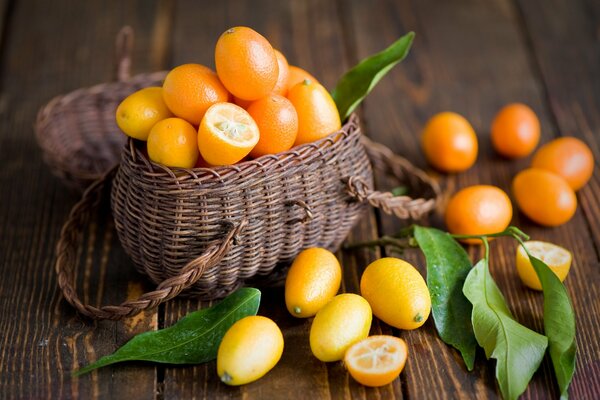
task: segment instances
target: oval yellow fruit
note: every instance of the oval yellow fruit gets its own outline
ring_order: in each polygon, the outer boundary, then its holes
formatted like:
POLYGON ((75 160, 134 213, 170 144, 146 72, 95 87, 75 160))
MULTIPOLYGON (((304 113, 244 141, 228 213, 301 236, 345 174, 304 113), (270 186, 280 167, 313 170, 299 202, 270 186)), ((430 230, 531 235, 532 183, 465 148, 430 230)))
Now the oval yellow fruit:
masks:
POLYGON ((145 141, 148 137, 150 131, 156 123, 173 115, 164 102, 161 87, 148 87, 135 92, 124 99, 119 105, 116 111, 116 122, 120 129, 127 135, 133 138, 145 141))
MULTIPOLYGON (((551 243, 540 241, 528 241, 524 243, 528 251, 535 257, 543 261, 558 278, 562 283, 568 274, 572 263, 572 254, 567 250, 551 243)), ((524 248, 521 244, 517 249, 516 256, 516 265, 518 274, 524 284, 528 287, 535 290, 542 290, 542 285, 524 248)))
POLYGON ((313 353, 319 360, 327 362, 342 360, 346 351, 351 345, 367 337, 369 333, 372 320, 372 312, 368 302, 359 295, 348 293, 336 296, 315 315, 310 332, 310 346, 313 353))
POLYGON ((217 359, 217 372, 222 382, 234 386, 246 384, 259 379, 272 369, 279 361, 283 352, 284 342, 280 328, 271 319, 261 316, 249 316, 241 319, 231 326, 224 336, 218 350, 217 359))
POLYGON ((310 248, 303 251, 297 256, 288 272, 285 283, 285 300, 288 311, 295 317, 304 318, 313 316, 335 296, 339 289, 341 282, 342 273, 340 264, 334 254, 324 248, 310 248))
POLYGON ((163 120, 153 126, 148 136, 147 145, 148 156, 153 161, 169 167, 190 168, 194 168, 199 156, 199 152, 197 142, 197 134, 195 129, 190 123, 183 119, 174 117, 163 120))
POLYGON ((361 278, 360 286, 362 295, 370 304, 374 315, 389 325, 401 329, 408 330, 415 329, 423 325, 429 316, 431 308, 431 301, 429 291, 425 282, 419 271, 406 261, 392 257, 380 259, 370 264, 365 270, 361 278))

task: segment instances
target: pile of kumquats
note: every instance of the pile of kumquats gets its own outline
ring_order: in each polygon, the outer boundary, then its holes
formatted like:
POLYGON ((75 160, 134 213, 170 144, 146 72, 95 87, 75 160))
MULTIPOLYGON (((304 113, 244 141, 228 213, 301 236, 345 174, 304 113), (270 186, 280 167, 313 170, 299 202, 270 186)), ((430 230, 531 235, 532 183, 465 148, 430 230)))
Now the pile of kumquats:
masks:
POLYGON ((169 72, 161 87, 148 87, 134 93, 122 101, 116 112, 116 121, 121 130, 130 137, 146 142, 148 155, 152 161, 169 167, 192 168, 235 164, 248 156, 253 158, 285 151, 296 145, 312 142, 340 129, 341 123, 336 106, 329 93, 316 79, 303 69, 289 65, 284 55, 272 47, 266 38, 248 27, 234 27, 225 31, 217 41, 215 51, 216 73, 206 66, 198 64, 182 64, 169 72))

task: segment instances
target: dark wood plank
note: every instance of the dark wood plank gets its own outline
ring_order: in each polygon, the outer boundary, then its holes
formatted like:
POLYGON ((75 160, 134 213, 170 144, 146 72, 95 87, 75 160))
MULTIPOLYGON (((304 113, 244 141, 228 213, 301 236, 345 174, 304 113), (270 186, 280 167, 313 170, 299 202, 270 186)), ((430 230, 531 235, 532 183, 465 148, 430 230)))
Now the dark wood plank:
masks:
MULTIPOLYGON (((600 207, 598 201, 600 194, 600 170, 597 165, 600 158, 600 54, 598 48, 600 17, 600 3, 592 1, 567 1, 555 0, 550 2, 528 1, 517 1, 517 7, 523 19, 523 29, 531 47, 531 63, 538 68, 546 89, 547 103, 556 125, 555 135, 575 136, 586 142, 593 151, 596 162, 594 174, 588 185, 578 192, 579 206, 587 220, 587 226, 594 234, 587 240, 595 242, 594 251, 579 244, 573 248, 576 261, 574 274, 569 278, 577 312, 578 342, 579 355, 577 365, 578 373, 574 376, 571 392, 573 398, 598 398, 600 394, 600 344, 597 338, 600 327, 600 309, 597 301, 600 284, 600 265, 598 256, 600 245, 600 227, 597 222, 600 218, 600 207)), ((582 226, 579 238, 586 229, 582 226)))
MULTIPOLYGON (((284 2, 268 0, 249 3, 240 1, 207 5, 190 2, 178 6, 174 24, 173 65, 189 62, 199 62, 214 67, 214 46, 219 35, 230 26, 245 25, 252 27, 268 38, 272 44, 286 55, 290 63, 305 68, 312 73, 327 87, 331 88, 348 65, 345 58, 344 38, 340 28, 338 11, 335 2, 284 2)), ((322 364, 311 353, 308 339, 311 320, 299 320, 291 317, 285 308, 282 287, 264 290, 260 314, 272 318, 281 328, 284 334, 285 348, 282 360, 272 371, 259 381, 240 388, 229 388, 219 382, 214 362, 191 368, 169 368, 165 370, 163 392, 166 398, 188 398, 194 395, 207 398, 280 398, 284 396, 291 398, 402 398, 400 382, 382 389, 368 389, 355 383, 339 363, 322 364)), ((375 256, 369 253, 347 254, 339 253, 345 276, 342 290, 358 292, 360 273, 375 256)), ((209 304, 190 301, 174 301, 165 307, 165 325, 169 325, 188 312, 209 304)), ((349 240, 366 240, 376 236, 376 227, 373 213, 369 213, 355 229, 349 240)), ((372 332, 390 332, 389 328, 375 322, 372 332)))
MULTIPOLYGON (((154 2, 124 2, 96 3, 73 1, 47 2, 46 1, 17 1, 6 29, 5 46, 2 50, 0 145, 0 186, 4 189, 0 197, 0 268, 3 279, 0 283, 0 330, 4 333, 0 350, 0 398, 113 398, 119 396, 131 398, 152 398, 155 393, 155 369, 130 365, 106 369, 75 380, 69 376, 72 370, 114 350, 135 334, 156 327, 156 312, 148 313, 125 323, 104 322, 94 323, 80 318, 61 298, 54 275, 54 248, 62 224, 78 196, 68 192, 43 163, 33 137, 32 126, 38 108, 55 95, 112 79, 114 56, 114 37, 122 25, 131 24, 138 33, 134 58, 139 70, 149 69, 151 63, 147 55, 156 11, 154 2)), ((133 271, 132 265, 120 248, 110 221, 109 207, 104 207, 97 220, 88 227, 81 255, 82 264, 78 274, 82 296, 92 304, 116 303, 151 287, 145 279, 133 271)))
MULTIPOLYGON (((510 2, 502 1, 485 2, 465 1, 460 3, 424 1, 402 2, 380 1, 375 4, 356 1, 348 11, 349 29, 355 37, 357 58, 361 58, 384 47, 406 31, 413 30, 418 33, 412 53, 403 65, 373 92, 365 104, 366 123, 370 134, 421 166, 426 165, 419 146, 419 133, 427 119, 435 113, 447 110, 459 112, 470 120, 478 134, 480 146, 479 160, 474 168, 463 174, 440 177, 448 195, 463 187, 474 184, 495 184, 508 192, 513 174, 528 165, 529 160, 505 161, 495 155, 489 143, 489 125, 495 113, 506 102, 521 101, 531 105, 542 121, 543 140, 549 140, 556 127, 548 111, 539 77, 529 62, 527 45, 521 34, 518 16, 510 2)), ((409 398, 447 398, 462 397, 495 398, 498 394, 494 378, 493 365, 479 356, 473 373, 467 373, 456 354, 437 339, 432 322, 428 322, 421 330, 399 333, 409 342, 412 352, 405 374, 409 398), (432 386, 440 389, 432 392, 432 386)), ((566 284, 573 297, 590 290, 590 285, 583 282, 597 265, 597 257, 583 213, 579 211, 573 221, 560 228, 546 229, 535 226, 516 212, 513 222, 535 238, 560 244, 580 255, 566 284)), ((515 244, 504 238, 493 243, 491 269, 518 320, 537 331, 541 331, 541 295, 525 289, 520 283, 515 271, 514 258, 515 244)), ((549 360, 545 360, 540 371, 536 374, 524 398, 557 397, 557 390, 549 360)), ((592 322, 579 325, 579 345, 581 354, 593 352, 596 345, 580 339, 597 331, 592 322)), ((575 307, 579 318, 596 320, 575 297, 575 307)), ((383 222, 384 232, 395 232, 400 225, 384 215, 383 222)), ((406 256, 424 272, 423 259, 411 254, 406 256)), ((433 222, 440 225, 443 204, 433 222)), ((470 249, 472 256, 481 257, 475 249, 470 249)))

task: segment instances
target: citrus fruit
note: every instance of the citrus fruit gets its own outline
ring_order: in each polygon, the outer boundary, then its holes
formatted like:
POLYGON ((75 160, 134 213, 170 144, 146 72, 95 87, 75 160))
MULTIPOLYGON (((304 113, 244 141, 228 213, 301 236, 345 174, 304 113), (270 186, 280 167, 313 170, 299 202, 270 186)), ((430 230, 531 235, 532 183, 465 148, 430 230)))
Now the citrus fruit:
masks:
POLYGON ((116 113, 116 122, 120 129, 127 135, 133 138, 141 140, 147 140, 149 132, 154 125, 161 120, 171 117, 172 115, 163 100, 161 87, 149 87, 140 90, 130 95, 121 102, 117 108, 116 113))
POLYGON ((253 100, 245 100, 238 98, 234 96, 233 98, 233 102, 237 105, 245 109, 246 109, 255 101, 253 100))
POLYGON ((249 153, 259 140, 259 130, 255 122, 249 114, 242 108, 231 103, 216 103, 208 109, 202 121, 198 130, 198 144, 201 154, 205 161, 212 165, 225 165, 234 164, 241 160, 249 153))
POLYGON ((147 148, 149 158, 153 161, 170 167, 193 168, 197 161, 199 154, 197 144, 197 134, 195 128, 188 122, 182 119, 173 117, 165 119, 155 124, 148 135, 147 148))
POLYGON ((336 296, 322 308, 318 311, 312 323, 310 331, 310 346, 313 353, 319 360, 327 362, 342 360, 346 351, 352 344, 367 337, 369 332, 372 320, 372 312, 368 302, 361 296, 349 293, 345 293, 336 296))
MULTIPOLYGON (((463 189, 454 194, 450 200, 446 209, 445 220, 448 229, 450 233, 460 235, 482 235, 494 233, 502 231, 507 228, 512 218, 513 211, 511 202, 508 196, 504 191, 497 187, 488 185, 475 185, 463 189)), ((478 244, 482 242, 478 239, 462 239, 463 243, 478 244)))
POLYGON ((279 50, 274 49, 276 55, 278 66, 278 77, 275 85, 273 89, 272 88, 272 93, 279 94, 279 95, 286 96, 288 90, 287 87, 289 75, 289 65, 287 60, 283 54, 279 50))
POLYGON ((364 385, 372 387, 377 387, 387 385, 397 378, 403 369, 407 360, 408 352, 407 346, 405 341, 397 337, 385 335, 374 335, 360 341, 352 345, 347 351, 344 357, 344 363, 351 376, 358 382, 364 385))
POLYGON ((285 300, 288 311, 295 317, 305 318, 313 316, 335 296, 340 287, 342 274, 340 265, 334 254, 324 248, 309 248, 301 252, 295 259, 288 272, 285 283, 285 300))
POLYGON ((292 103, 286 98, 276 94, 271 94, 252 103, 247 109, 248 112, 257 124, 260 134, 259 140, 255 147, 251 151, 250 155, 255 158, 268 154, 273 154, 288 150, 292 147, 296 138, 298 130, 298 115, 292 103))
POLYGON ((535 148, 539 142, 540 134, 540 123, 538 118, 534 111, 525 104, 517 103, 513 103, 502 108, 497 114, 492 122, 491 131, 491 139, 494 149, 500 154, 509 158, 519 158, 529 155, 535 148))
POLYGON ((446 172, 458 172, 463 171, 471 167, 476 162, 478 151, 478 143, 476 135, 470 123, 462 116, 453 112, 442 112, 432 117, 426 124, 422 134, 422 147, 425 155, 429 163, 437 169, 446 172))
POLYGON ((288 80, 287 79, 286 91, 288 94, 292 87, 293 87, 297 84, 307 80, 318 83, 317 79, 316 79, 309 73, 303 69, 297 66, 289 65, 288 80))
POLYGON ((271 319, 261 316, 249 316, 239 320, 231 326, 224 336, 219 346, 217 356, 217 372, 222 382, 231 385, 241 385, 252 382, 262 377, 274 367, 280 359, 283 352, 284 342, 282 333, 278 326, 271 319))
POLYGON ((560 176, 544 169, 530 168, 518 173, 513 180, 512 185, 513 194, 520 210, 528 217, 539 224, 546 226, 557 226, 566 222, 572 218, 575 213, 577 205, 577 200, 573 189, 568 185, 567 181, 560 176))
MULTIPOLYGON (((531 255, 543 261, 558 278, 561 282, 564 281, 570 269, 572 258, 572 254, 567 250, 551 243, 540 241, 526 241, 525 246, 531 255)), ((516 258, 516 265, 518 274, 524 284, 528 287, 535 290, 542 290, 542 286, 540 281, 523 246, 521 245, 517 247, 516 258)))
POLYGON ((170 110, 177 116, 186 120, 196 126, 200 123, 207 109, 214 103, 228 101, 229 94, 225 88, 221 83, 215 72, 205 66, 197 64, 184 64, 175 68, 168 73, 163 84, 163 99, 170 110))
POLYGON ((241 26, 231 28, 224 32, 217 41, 215 52, 215 61, 217 73, 223 84, 234 96, 244 100, 255 100, 267 96, 274 88, 279 77, 277 56, 274 50, 266 38, 250 28, 241 26))
POLYGON ((300 83, 295 85, 288 93, 288 98, 292 103, 298 114, 298 132, 294 146, 315 141, 324 137, 340 129, 341 123, 337 108, 332 98, 325 88, 316 81, 305 80, 300 83))
POLYGON ((375 316, 392 327, 407 330, 415 329, 423 325, 429 316, 431 308, 431 303, 429 291, 421 274, 412 265, 405 261, 397 258, 387 257, 375 261, 367 266, 361 277, 360 286, 361 294, 369 303, 375 316))
POLYGON ((585 143, 578 139, 573 137, 563 137, 554 140, 542 146, 535 154, 532 161, 532 167, 545 169, 555 173, 563 177, 573 190, 577 191, 586 184, 592 175, 594 167, 594 158, 591 150, 585 143))

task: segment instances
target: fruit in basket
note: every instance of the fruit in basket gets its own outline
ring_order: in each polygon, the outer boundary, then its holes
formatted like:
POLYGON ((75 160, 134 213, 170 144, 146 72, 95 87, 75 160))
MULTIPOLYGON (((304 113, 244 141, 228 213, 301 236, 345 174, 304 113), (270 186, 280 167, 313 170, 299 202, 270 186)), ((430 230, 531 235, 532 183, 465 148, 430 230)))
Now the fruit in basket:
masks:
POLYGON ((528 217, 539 224, 546 226, 558 226, 570 220, 575 213, 577 206, 577 199, 573 190, 569 185, 567 181, 560 176, 547 170, 536 168, 530 168, 518 173, 513 180, 512 184, 512 188, 515 199, 520 210, 528 217))
POLYGON ((231 103, 216 103, 208 109, 198 129, 197 139, 200 152, 204 160, 212 165, 228 165, 237 163, 250 153, 259 140, 259 130, 255 122, 245 109, 231 103))
POLYGON ((498 112, 493 121, 491 127, 491 139, 494 149, 500 154, 508 158, 518 158, 527 156, 533 151, 539 142, 540 136, 540 123, 538 118, 534 111, 525 104, 518 103, 514 103, 505 106, 498 112))
POLYGON ((200 64, 184 64, 175 68, 168 73, 163 84, 163 97, 165 102, 171 111, 177 116, 184 119, 197 126, 202 119, 207 109, 214 103, 228 101, 229 94, 214 71, 200 64))
POLYGON ((143 140, 147 140, 149 132, 156 123, 173 115, 164 102, 162 95, 162 89, 159 87, 148 87, 137 91, 125 98, 118 106, 116 112, 116 122, 120 129, 127 135, 135 139, 143 140))
POLYGON ((324 248, 309 248, 301 252, 295 259, 288 272, 285 283, 285 300, 288 311, 295 317, 305 318, 313 316, 335 296, 339 289, 341 282, 342 273, 340 264, 334 254, 324 248))
POLYGON ((316 79, 309 73, 303 69, 297 66, 289 65, 288 78, 286 88, 286 92, 290 93, 289 92, 295 85, 307 80, 318 83, 317 79, 316 79))
POLYGON ((539 149, 534 156, 532 162, 532 167, 545 169, 555 173, 563 177, 573 190, 577 191, 586 184, 591 177, 594 169, 594 159, 593 154, 589 147, 579 139, 572 137, 563 137, 554 140, 546 144, 539 149))
POLYGON ((276 94, 272 94, 253 102, 247 109, 247 111, 257 124, 260 134, 259 141, 249 154, 254 158, 269 154, 274 154, 288 150, 294 145, 298 130, 298 115, 292 103, 286 98, 276 94))
POLYGON ((261 316, 248 316, 234 323, 225 334, 218 349, 217 358, 217 373, 223 383, 236 386, 250 383, 262 377, 274 367, 280 359, 283 352, 284 342, 282 333, 278 326, 271 319, 261 316))
POLYGON ((278 63, 276 53, 266 38, 250 28, 241 26, 231 28, 224 32, 217 41, 215 52, 215 62, 218 75, 226 88, 235 96, 244 100, 257 100, 269 94, 274 88, 278 79, 278 63))
POLYGON ((147 144, 148 157, 153 161, 170 167, 193 168, 197 161, 199 154, 197 143, 197 133, 195 128, 188 122, 180 118, 166 118, 154 125, 149 134, 147 144))
MULTIPOLYGON (((530 254, 544 262, 559 279, 561 282, 564 281, 570 269, 572 260, 572 254, 567 250, 551 243, 540 241, 527 241, 524 244, 530 254)), ((528 287, 535 290, 542 290, 542 285, 525 250, 522 245, 519 245, 516 252, 516 265, 518 274, 524 284, 528 287)))
POLYGON ((443 112, 433 116, 427 123, 422 133, 422 147, 425 155, 429 163, 437 169, 444 172, 459 172, 464 171, 471 167, 476 161, 478 152, 478 144, 477 137, 470 123, 462 116, 453 112, 443 112))
POLYGON ((369 333, 372 320, 372 312, 368 302, 361 296, 349 293, 345 293, 336 296, 317 313, 312 323, 310 331, 310 346, 313 354, 320 360, 326 362, 342 360, 347 349, 353 344, 367 337, 369 333))
POLYGON ((278 64, 278 76, 277 81, 273 89, 272 88, 272 93, 278 94, 284 96, 286 96, 288 90, 287 87, 289 75, 289 65, 287 60, 283 54, 278 50, 274 49, 278 64))
POLYGON ((397 337, 386 335, 374 335, 360 341, 351 346, 347 351, 344 357, 344 364, 351 376, 358 382, 364 385, 372 387, 378 387, 386 385, 390 383, 396 379, 404 368, 408 355, 408 349, 405 341, 397 337))
POLYGON ((406 261, 397 258, 387 257, 375 261, 368 266, 363 273, 360 283, 361 294, 370 304, 374 315, 389 325, 400 329, 409 330, 415 329, 423 325, 429 316, 431 308, 431 303, 429 291, 425 282, 419 271, 406 261))
MULTIPOLYGON (((482 235, 494 233, 502 231, 508 227, 512 218, 513 211, 511 202, 508 196, 504 191, 497 187, 488 185, 475 185, 463 189, 454 194, 450 200, 446 209, 445 220, 448 229, 450 233, 460 235, 482 235)), ((461 241, 472 244, 479 244, 482 242, 478 239, 462 239, 461 241)))
POLYGON ((295 85, 289 92, 287 97, 292 103, 298 114, 298 132, 294 146, 316 141, 340 129, 341 125, 340 117, 336 106, 329 92, 321 85, 315 81, 305 80, 300 83, 295 85))

